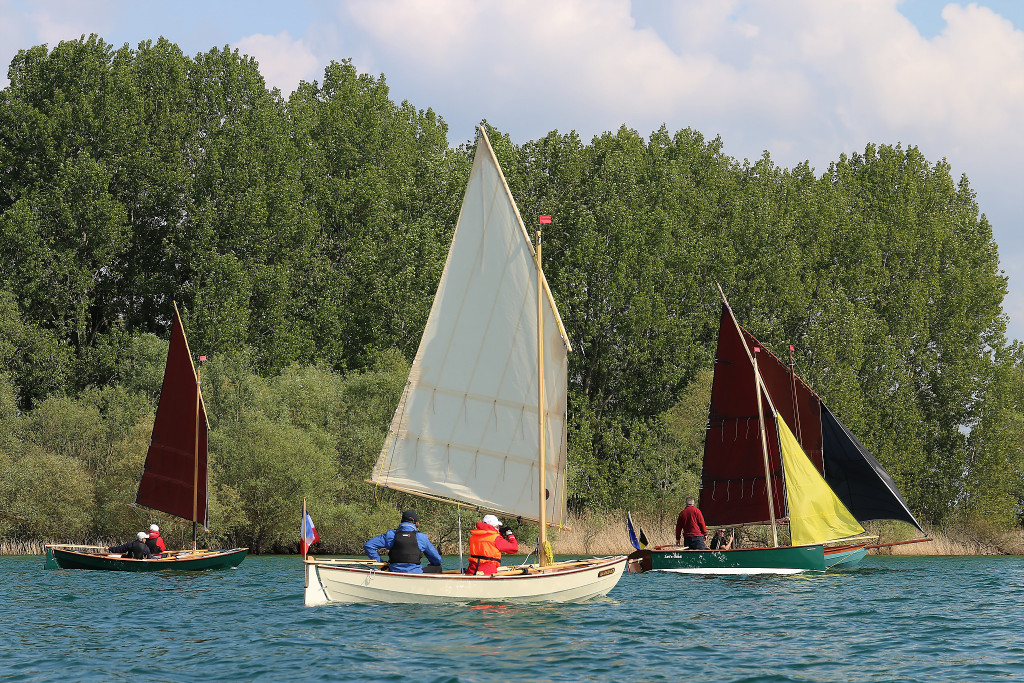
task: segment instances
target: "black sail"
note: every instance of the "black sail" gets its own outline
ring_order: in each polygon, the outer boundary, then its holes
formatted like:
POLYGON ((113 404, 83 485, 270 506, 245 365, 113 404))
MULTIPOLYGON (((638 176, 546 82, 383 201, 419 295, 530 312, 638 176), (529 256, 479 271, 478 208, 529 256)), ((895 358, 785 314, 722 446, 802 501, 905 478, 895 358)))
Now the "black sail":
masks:
POLYGON ((923 528, 910 511, 891 476, 844 425, 833 414, 822 401, 821 406, 821 422, 823 442, 824 476, 829 485, 858 521, 885 520, 896 520, 908 522, 924 534, 923 528))

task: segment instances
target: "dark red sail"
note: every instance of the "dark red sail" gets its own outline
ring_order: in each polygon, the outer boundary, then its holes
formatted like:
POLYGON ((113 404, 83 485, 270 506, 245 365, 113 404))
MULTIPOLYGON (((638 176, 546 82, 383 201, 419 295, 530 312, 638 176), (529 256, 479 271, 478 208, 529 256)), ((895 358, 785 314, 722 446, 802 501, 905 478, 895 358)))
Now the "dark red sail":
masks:
POLYGON ((762 351, 758 356, 758 367, 765 386, 779 414, 793 432, 804 451, 819 472, 823 473, 821 410, 821 401, 818 395, 806 385, 800 377, 792 372, 791 367, 762 346, 747 330, 743 329, 743 334, 750 348, 760 346, 762 351))
MULTIPOLYGON (((861 522, 883 519, 907 521, 923 532, 889 474, 831 412, 821 399, 789 366, 765 348, 746 330, 735 324, 727 307, 723 305, 702 474, 700 507, 708 524, 715 525, 766 522, 769 516, 752 365, 741 340, 745 340, 749 349, 762 348, 757 355, 759 373, 776 410, 794 433, 808 457, 853 516, 861 522)), ((770 466, 772 475, 776 519, 785 517, 783 473, 780 464, 776 426, 766 399, 762 396, 770 466)))
MULTIPOLYGON (((766 480, 765 463, 762 446, 754 371, 738 328, 724 305, 721 318, 703 463, 699 506, 709 526, 765 522, 770 521, 766 480)), ((776 519, 786 516, 783 474, 776 423, 766 398, 761 396, 776 519)), ((751 352, 758 342, 744 330, 751 352)), ((759 364, 767 354, 762 350, 758 355, 759 364)))
POLYGON ((176 308, 160 400, 156 415, 152 437, 135 503, 207 526, 207 417, 199 389, 197 376, 179 315, 176 308))

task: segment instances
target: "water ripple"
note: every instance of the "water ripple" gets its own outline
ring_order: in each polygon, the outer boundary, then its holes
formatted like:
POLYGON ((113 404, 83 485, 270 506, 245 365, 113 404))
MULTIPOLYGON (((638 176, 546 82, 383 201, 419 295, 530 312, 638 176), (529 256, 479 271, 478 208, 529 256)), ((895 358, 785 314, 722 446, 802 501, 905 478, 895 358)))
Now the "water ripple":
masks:
POLYGON ((5 580, 0 588, 0 678, 13 681, 80 680, 216 681, 220 680, 289 681, 414 679, 442 683, 469 681, 676 681, 682 678, 715 681, 984 681, 1024 677, 1024 565, 1020 558, 868 558, 860 571, 826 575, 705 577, 668 574, 626 575, 606 599, 571 605, 302 606, 302 568, 296 557, 250 557, 236 571, 188 574, 130 574, 77 571, 42 571, 40 558, 0 558, 5 580))

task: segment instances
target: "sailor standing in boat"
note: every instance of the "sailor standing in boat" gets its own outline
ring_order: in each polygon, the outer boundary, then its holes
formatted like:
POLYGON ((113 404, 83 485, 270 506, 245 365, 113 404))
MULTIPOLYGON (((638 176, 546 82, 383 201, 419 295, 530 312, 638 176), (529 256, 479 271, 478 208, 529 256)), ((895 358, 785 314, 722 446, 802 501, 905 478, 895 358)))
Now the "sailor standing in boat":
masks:
POLYGON ((421 559, 425 554, 431 566, 439 570, 441 565, 441 556, 423 532, 417 532, 418 516, 414 509, 403 511, 401 522, 397 529, 390 530, 367 541, 364 545, 364 551, 371 560, 381 562, 379 551, 385 548, 389 550, 388 554, 389 570, 393 572, 406 573, 422 573, 421 559))
POLYGON ((696 507, 694 498, 687 496, 685 508, 680 513, 676 524, 675 535, 676 545, 679 545, 681 533, 684 540, 685 547, 694 550, 702 550, 706 549, 704 541, 707 531, 704 519, 700 510, 696 507))

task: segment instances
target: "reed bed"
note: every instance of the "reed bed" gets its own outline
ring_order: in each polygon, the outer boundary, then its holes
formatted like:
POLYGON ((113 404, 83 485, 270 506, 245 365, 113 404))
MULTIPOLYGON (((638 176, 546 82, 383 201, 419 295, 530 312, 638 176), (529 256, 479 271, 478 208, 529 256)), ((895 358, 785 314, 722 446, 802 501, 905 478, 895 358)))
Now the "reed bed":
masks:
POLYGON ((30 540, 0 539, 0 556, 15 555, 44 555, 46 544, 77 544, 85 546, 107 546, 112 545, 110 541, 101 539, 88 541, 82 543, 65 539, 63 540, 30 540))
MULTIPOLYGON (((1000 531, 970 527, 947 527, 940 530, 928 530, 931 541, 894 546, 872 550, 872 554, 931 556, 954 555, 1024 555, 1024 530, 1000 531)), ((625 513, 585 513, 570 518, 568 528, 552 531, 550 537, 556 553, 563 555, 611 555, 632 552, 626 526, 625 513)), ((635 514, 632 521, 644 531, 651 546, 670 544, 674 542, 675 516, 635 514)), ((42 555, 46 544, 76 542, 67 540, 24 540, 0 538, 0 555, 42 555)), ((878 536, 879 543, 907 540, 917 536, 916 531, 907 525, 892 523, 867 524, 868 533, 878 536)), ((766 544, 768 540, 767 529, 763 527, 753 527, 736 531, 741 543, 755 545, 766 544)), ((85 540, 86 545, 102 546, 111 544, 108 539, 85 540)), ((457 549, 444 548, 445 552, 457 553, 457 549)), ((529 550, 524 547, 522 554, 529 550)))
MULTIPOLYGON (((1001 531, 953 526, 937 530, 927 530, 931 541, 906 544, 871 550, 871 554, 928 556, 953 555, 1024 555, 1024 530, 1001 531)), ((570 518, 569 529, 552 532, 553 544, 557 553, 575 555, 605 555, 631 552, 624 513, 588 513, 570 518)), ((634 524, 642 528, 651 546, 674 543, 675 517, 633 514, 634 524)), ((878 536, 878 544, 913 539, 920 535, 907 524, 883 522, 866 524, 867 533, 878 536)), ((752 527, 736 531, 741 543, 766 544, 769 538, 766 527, 752 527)))

